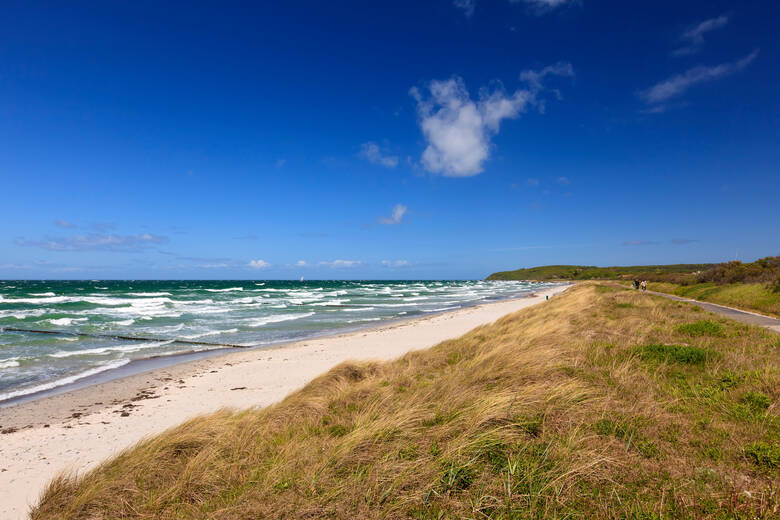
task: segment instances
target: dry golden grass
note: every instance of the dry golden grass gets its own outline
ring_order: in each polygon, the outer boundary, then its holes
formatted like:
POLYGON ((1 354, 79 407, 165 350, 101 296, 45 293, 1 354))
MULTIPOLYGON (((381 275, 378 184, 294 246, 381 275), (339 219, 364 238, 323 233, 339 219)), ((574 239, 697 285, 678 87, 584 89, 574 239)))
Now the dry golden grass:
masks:
POLYGON ((426 351, 413 352, 391 363, 343 363, 273 407, 238 412, 226 411, 198 418, 136 446, 81 478, 61 477, 52 482, 32 514, 33 519, 196 518, 231 519, 280 518, 776 518, 780 510, 778 484, 780 369, 780 336, 714 317, 687 305, 612 287, 584 283, 545 304, 529 308, 426 351), (677 327, 707 319, 719 324, 718 335, 691 336, 677 327))

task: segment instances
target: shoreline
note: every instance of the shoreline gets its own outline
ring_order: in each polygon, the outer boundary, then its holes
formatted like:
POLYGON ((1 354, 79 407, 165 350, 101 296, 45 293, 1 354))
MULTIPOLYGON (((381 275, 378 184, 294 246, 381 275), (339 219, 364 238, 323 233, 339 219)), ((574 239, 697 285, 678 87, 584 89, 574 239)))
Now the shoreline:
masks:
POLYGON ((459 336, 480 325, 490 323, 505 315, 544 301, 546 296, 560 293, 570 286, 557 286, 520 299, 502 300, 427 316, 395 321, 374 327, 254 349, 233 351, 157 368, 75 390, 0 408, 0 518, 26 518, 29 505, 34 503, 48 481, 61 472, 82 472, 146 437, 180 424, 190 418, 225 408, 263 407, 277 402, 334 366, 349 359, 394 359, 409 351, 428 348, 445 340, 459 336))
MULTIPOLYGON (((303 342, 322 338, 335 337, 383 328, 398 323, 428 319, 439 315, 479 306, 515 300, 523 300, 547 289, 531 292, 526 297, 502 299, 475 304, 465 304, 456 309, 409 317, 394 317, 377 324, 341 328, 335 331, 321 331, 299 339, 286 339, 259 345, 217 345, 213 348, 200 350, 189 350, 171 353, 167 353, 131 360, 118 366, 104 369, 92 374, 69 376, 75 378, 70 382, 49 387, 49 383, 40 383, 46 388, 0 400, 0 419, 3 409, 52 397, 139 374, 180 364, 186 364, 202 359, 220 356, 243 350, 267 350, 284 347, 303 342)), ((183 343, 198 344, 194 342, 184 341, 183 343)), ((0 429, 5 428, 0 420, 0 429)), ((555 282, 569 285, 569 282, 555 282)), ((153 340, 166 341, 162 338, 153 340)))

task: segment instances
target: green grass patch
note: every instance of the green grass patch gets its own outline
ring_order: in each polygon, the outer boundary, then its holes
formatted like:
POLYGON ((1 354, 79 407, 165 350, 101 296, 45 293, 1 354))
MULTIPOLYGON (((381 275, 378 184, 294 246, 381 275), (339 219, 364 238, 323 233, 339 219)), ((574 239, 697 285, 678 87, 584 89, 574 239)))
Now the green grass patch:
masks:
POLYGON ((329 427, 328 431, 331 436, 338 437, 342 437, 346 435, 349 431, 347 427, 340 424, 336 424, 329 427))
POLYGON ((780 468, 780 445, 777 444, 771 445, 764 442, 755 442, 745 447, 744 450, 745 456, 756 465, 768 469, 773 469, 780 468))
POLYGON ((645 360, 668 363, 676 363, 698 365, 704 364, 708 357, 712 355, 707 349, 701 347, 682 345, 653 344, 640 347, 636 351, 640 358, 645 360))
POLYGON ((466 489, 471 486, 476 478, 476 472, 468 465, 462 464, 453 461, 447 464, 445 470, 441 476, 440 480, 444 493, 451 493, 466 489))
POLYGON ((603 418, 595 423, 595 429, 599 435, 606 436, 613 436, 625 442, 626 444, 626 449, 634 449, 647 458, 651 458, 655 457, 660 453, 658 448, 652 440, 643 435, 635 425, 625 420, 614 420, 607 418, 603 418))
POLYGON ((705 336, 721 336, 725 333, 723 327, 718 323, 708 320, 701 320, 693 323, 684 324, 677 327, 678 332, 694 337, 705 336))

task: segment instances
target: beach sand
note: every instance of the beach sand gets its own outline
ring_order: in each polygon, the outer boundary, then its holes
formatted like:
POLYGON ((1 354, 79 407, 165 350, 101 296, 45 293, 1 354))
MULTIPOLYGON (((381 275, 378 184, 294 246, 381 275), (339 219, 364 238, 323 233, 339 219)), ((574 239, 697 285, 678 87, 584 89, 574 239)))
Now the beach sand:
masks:
POLYGON ((427 317, 395 322, 374 328, 291 343, 272 348, 244 350, 145 372, 66 393, 0 409, 0 430, 7 432, 0 435, 0 518, 9 520, 27 518, 29 507, 36 502, 47 482, 62 471, 83 472, 147 436, 154 435, 195 416, 226 408, 262 407, 277 402, 330 368, 346 360, 387 360, 396 358, 409 351, 428 348, 444 340, 457 337, 480 325, 490 323, 507 314, 543 301, 546 295, 554 295, 566 289, 565 285, 538 292, 527 298, 485 304, 427 317))

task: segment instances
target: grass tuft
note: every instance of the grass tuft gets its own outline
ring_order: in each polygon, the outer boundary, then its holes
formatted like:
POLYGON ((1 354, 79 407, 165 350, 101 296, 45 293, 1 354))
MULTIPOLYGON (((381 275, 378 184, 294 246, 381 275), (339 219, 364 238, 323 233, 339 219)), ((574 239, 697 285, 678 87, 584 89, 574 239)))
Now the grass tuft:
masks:
POLYGON ((722 326, 718 323, 708 320, 701 320, 694 323, 689 323, 678 326, 678 332, 694 337, 703 336, 722 336, 724 331, 722 326))
POLYGON ((756 465, 768 469, 773 469, 780 468, 780 445, 776 444, 770 445, 764 442, 755 442, 745 447, 744 452, 747 457, 756 465))
POLYGON ((657 362, 690 364, 699 365, 704 364, 710 354, 705 348, 693 346, 669 344, 653 344, 642 346, 636 350, 640 358, 657 362))

